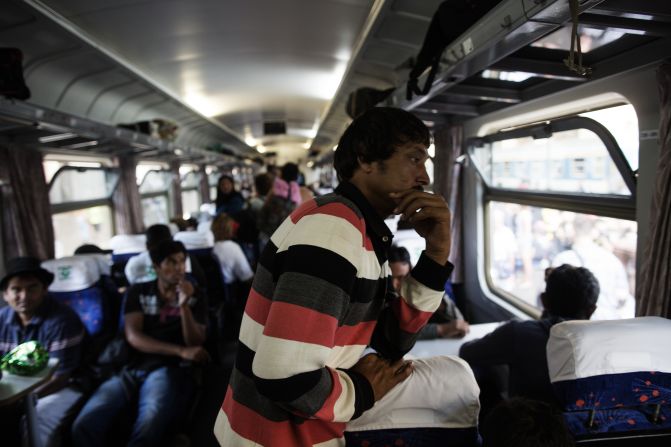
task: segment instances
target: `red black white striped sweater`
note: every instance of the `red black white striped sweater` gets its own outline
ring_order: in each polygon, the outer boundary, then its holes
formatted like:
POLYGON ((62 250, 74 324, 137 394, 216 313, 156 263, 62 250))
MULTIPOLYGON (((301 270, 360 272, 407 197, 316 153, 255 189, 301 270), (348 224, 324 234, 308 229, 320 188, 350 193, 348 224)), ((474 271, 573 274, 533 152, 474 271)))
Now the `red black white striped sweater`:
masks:
POLYGON ((374 405, 372 387, 362 375, 350 370, 369 344, 385 357, 399 358, 412 348, 419 332, 441 302, 444 284, 453 266, 441 266, 423 254, 406 282, 400 298, 393 292, 386 253, 391 243, 391 233, 360 192, 352 184, 344 183, 332 194, 317 198, 300 206, 284 221, 271 238, 260 260, 246 307, 240 332, 238 353, 225 398, 215 424, 215 434, 221 446, 344 446, 343 434, 346 423, 374 405))

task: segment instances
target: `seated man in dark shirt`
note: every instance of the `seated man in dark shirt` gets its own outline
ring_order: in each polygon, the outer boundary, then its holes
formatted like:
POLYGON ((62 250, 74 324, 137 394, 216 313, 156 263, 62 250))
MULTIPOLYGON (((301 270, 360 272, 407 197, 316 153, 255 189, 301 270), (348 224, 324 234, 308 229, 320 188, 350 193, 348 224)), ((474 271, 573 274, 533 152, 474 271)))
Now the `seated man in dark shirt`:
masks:
MULTIPOLYGON (((511 397, 518 396, 554 403, 555 399, 550 383, 546 355, 546 345, 549 338, 550 329, 554 324, 567 320, 579 319, 588 320, 596 308, 596 304, 599 294, 599 283, 593 274, 587 269, 565 264, 552 270, 546 280, 546 290, 540 295, 544 310, 541 320, 521 321, 513 321, 505 324, 483 338, 466 343, 461 347, 459 355, 471 365, 479 380, 478 367, 505 365, 509 367, 508 392, 511 397)), ((482 389, 484 396, 489 390, 482 389)))
MULTIPOLYGON (((463 338, 470 330, 470 326, 465 320, 461 312, 456 305, 452 298, 445 293, 439 307, 434 313, 419 334, 418 340, 427 340, 439 338, 463 338)), ((392 281, 392 285, 397 292, 399 292, 402 284, 409 275, 412 268, 411 258, 407 249, 401 246, 392 246, 389 251, 389 264, 391 272, 392 281)))
POLYGON ((84 407, 73 425, 73 443, 77 446, 93 446, 104 445, 116 417, 130 410, 131 405, 137 405, 137 415, 128 445, 159 446, 166 436, 181 420, 187 411, 195 389, 190 364, 207 362, 209 356, 202 346, 205 340, 206 312, 207 308, 205 298, 185 277, 186 249, 181 242, 166 240, 149 251, 158 278, 154 281, 136 284, 129 289, 126 296, 124 329, 127 340, 133 350, 130 362, 119 375, 113 377, 101 385, 84 407))
MULTIPOLYGON (((74 370, 80 366, 85 330, 78 316, 73 310, 50 297, 47 290, 54 278, 53 274, 42 268, 38 259, 26 257, 9 260, 7 273, 0 282, 4 300, 9 304, 0 310, 0 356, 5 354, 20 344, 32 340, 39 341, 49 352, 50 357, 59 359, 59 366, 49 381, 35 391, 39 399, 36 407, 38 419, 38 430, 42 445, 47 446, 59 443, 61 430, 70 418, 74 417, 74 410, 83 393, 67 385, 74 370)), ((7 415, 3 412, 1 433, 9 444, 18 443, 18 412, 7 415)))

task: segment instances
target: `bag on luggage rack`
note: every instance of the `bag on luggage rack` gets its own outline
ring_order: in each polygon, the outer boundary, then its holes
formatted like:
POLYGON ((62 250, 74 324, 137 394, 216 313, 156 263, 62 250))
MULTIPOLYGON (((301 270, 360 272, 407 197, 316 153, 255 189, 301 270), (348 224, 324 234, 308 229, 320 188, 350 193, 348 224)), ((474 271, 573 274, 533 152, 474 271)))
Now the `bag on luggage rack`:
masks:
POLYGON ((354 119, 387 98, 394 90, 393 88, 385 90, 381 90, 365 87, 354 91, 349 94, 346 106, 346 112, 348 116, 354 119))
POLYGON ((407 100, 411 100, 413 95, 426 95, 429 91, 437 73, 442 54, 446 47, 500 2, 502 0, 447 0, 441 3, 433 17, 421 48, 409 76, 406 93, 407 100), (418 79, 429 66, 431 68, 424 87, 420 89, 418 79))
POLYGON ((30 98, 30 91, 26 85, 24 80, 22 63, 23 59, 23 55, 20 49, 16 48, 0 48, 0 96, 24 100, 30 98))

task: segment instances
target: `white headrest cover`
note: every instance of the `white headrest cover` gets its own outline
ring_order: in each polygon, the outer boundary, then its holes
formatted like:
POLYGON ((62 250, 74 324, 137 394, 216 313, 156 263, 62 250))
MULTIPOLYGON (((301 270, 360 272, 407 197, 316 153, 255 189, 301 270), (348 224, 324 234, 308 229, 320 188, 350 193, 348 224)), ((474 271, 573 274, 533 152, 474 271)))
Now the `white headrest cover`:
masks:
POLYGON ((455 356, 438 356, 413 360, 414 370, 410 377, 395 387, 369 410, 360 417, 347 424, 347 431, 358 431, 397 428, 432 427, 455 428, 468 428, 477 426, 480 407, 479 402, 479 389, 472 371, 466 362, 455 356))
POLYGON ((121 234, 113 236, 110 242, 110 246, 114 254, 138 253, 146 250, 146 236, 142 234, 133 235, 121 234))
POLYGON ((187 249, 193 249, 208 248, 213 247, 214 243, 211 233, 207 233, 195 231, 183 231, 175 234, 174 236, 174 240, 179 241, 183 243, 187 249))
POLYGON ((49 291, 56 292, 70 292, 82 290, 92 286, 100 279, 100 269, 98 263, 94 258, 86 256, 71 256, 71 257, 49 260, 42 263, 42 267, 54 274, 54 280, 49 287, 49 291))
POLYGON ((100 275, 104 275, 111 276, 111 255, 107 254, 97 253, 88 253, 86 254, 79 254, 74 256, 81 257, 85 257, 93 260, 97 263, 100 275))
POLYGON ((601 375, 648 371, 671 373, 671 320, 658 317, 640 317, 631 319, 595 321, 576 320, 559 323, 551 328, 547 349, 548 364, 551 383, 601 375))

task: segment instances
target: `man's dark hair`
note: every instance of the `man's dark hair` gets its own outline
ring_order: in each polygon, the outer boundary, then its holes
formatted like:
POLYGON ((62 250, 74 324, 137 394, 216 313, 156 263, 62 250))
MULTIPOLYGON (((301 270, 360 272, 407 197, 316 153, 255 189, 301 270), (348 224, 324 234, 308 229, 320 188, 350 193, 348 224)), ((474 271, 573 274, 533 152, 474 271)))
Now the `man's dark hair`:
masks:
POLYGON ((288 162, 282 166, 281 171, 281 177, 284 181, 288 182, 297 181, 299 173, 298 166, 294 163, 288 162))
POLYGON ((176 253, 184 253, 186 257, 188 253, 184 245, 180 241, 168 240, 164 240, 149 250, 150 257, 153 264, 160 265, 163 260, 176 253))
POLYGON ((149 251, 154 247, 166 240, 172 240, 172 235, 168 226, 163 224, 156 224, 147 228, 145 232, 146 240, 146 246, 149 251))
POLYGON ((386 107, 376 107, 367 111, 358 117, 350 124, 341 137, 334 155, 334 167, 340 181, 348 180, 352 177, 358 166, 359 160, 367 163, 386 160, 391 157, 396 147, 410 142, 423 144, 428 147, 430 143, 430 132, 424 123, 412 114, 401 109, 386 107))
POLYGON ((483 439, 483 447, 566 447, 573 446, 574 442, 562 415, 558 409, 547 403, 529 399, 517 397, 501 402, 490 412, 482 424, 481 431, 483 439))
POLYGON ((259 196, 266 196, 272 187, 272 177, 267 173, 263 173, 258 175, 254 179, 255 187, 256 191, 259 196))
POLYGON ((98 246, 93 244, 84 244, 75 249, 74 253, 75 255, 86 254, 105 254, 106 252, 98 246))
POLYGON ((411 265, 411 260, 410 255, 408 251, 405 247, 399 246, 392 246, 389 251, 388 262, 390 263, 395 262, 399 262, 406 263, 411 265))
POLYGON ((589 319, 599 297, 600 289, 598 281, 594 275, 586 268, 564 264, 552 270, 547 279, 545 293, 545 307, 551 314, 568 319, 589 319))

